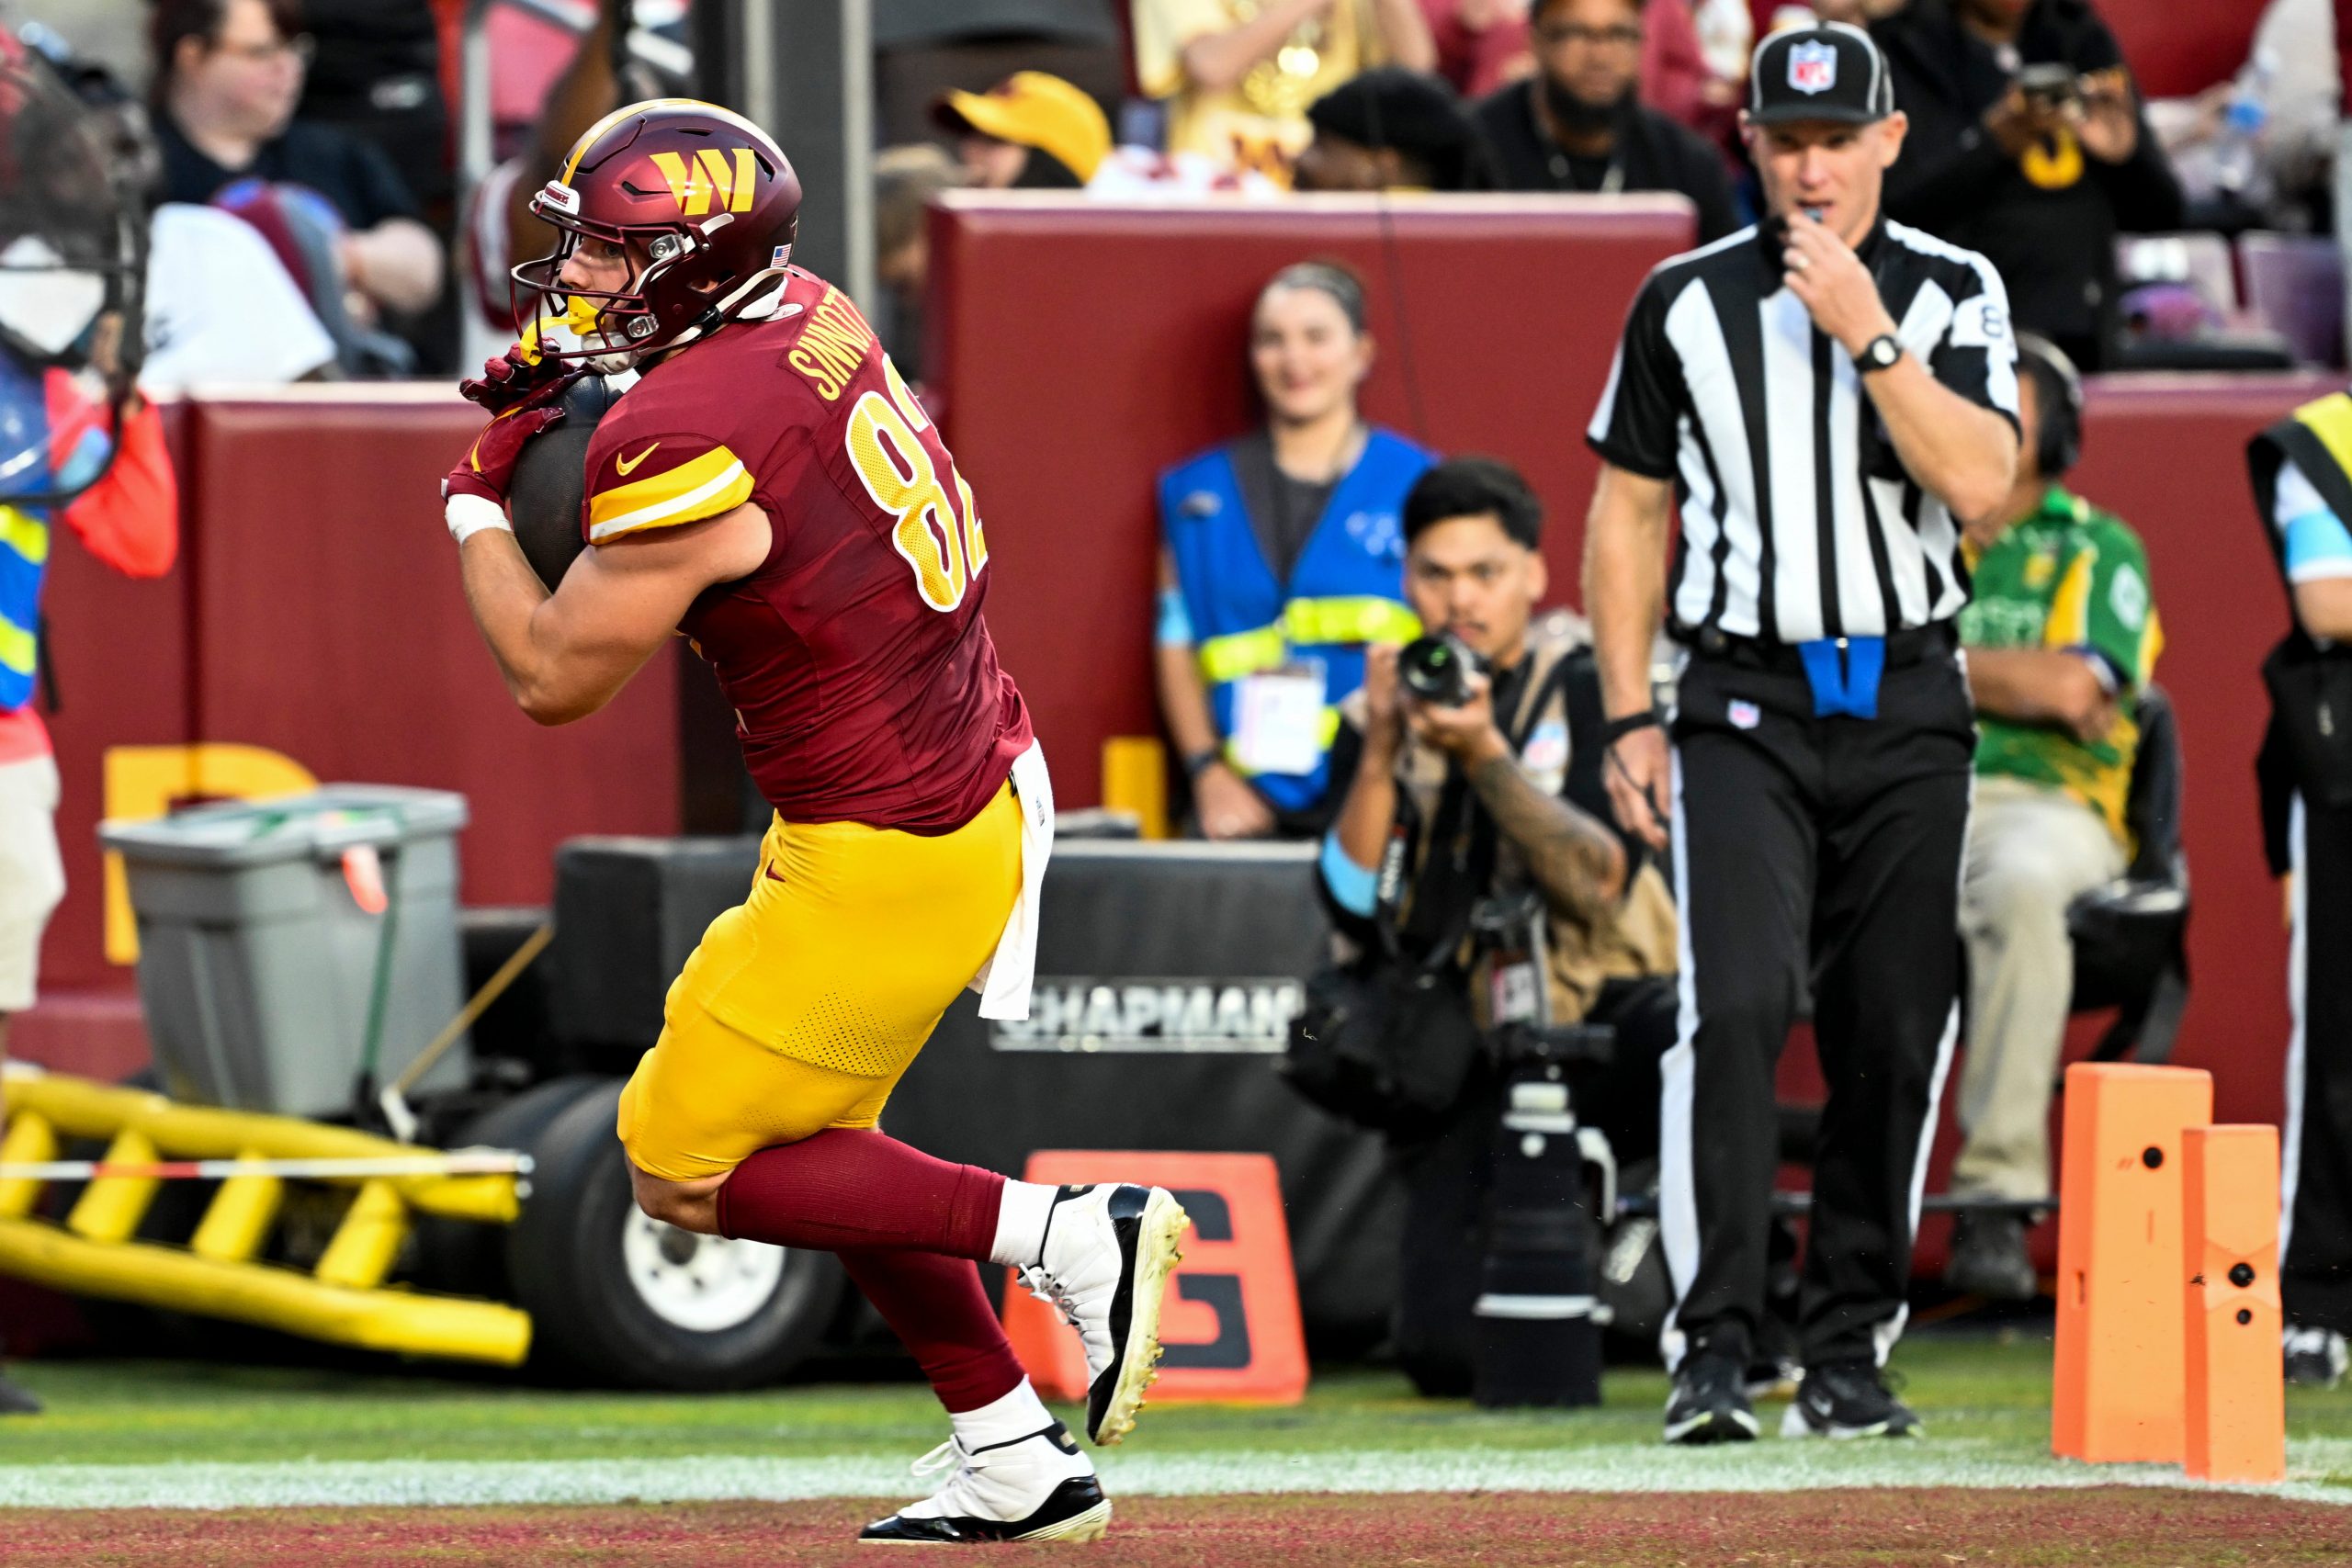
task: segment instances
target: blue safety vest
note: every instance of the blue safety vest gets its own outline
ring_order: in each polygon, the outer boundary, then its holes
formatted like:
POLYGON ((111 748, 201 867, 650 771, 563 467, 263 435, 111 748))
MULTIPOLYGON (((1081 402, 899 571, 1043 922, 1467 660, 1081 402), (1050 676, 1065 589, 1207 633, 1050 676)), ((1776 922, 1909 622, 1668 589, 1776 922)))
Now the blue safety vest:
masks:
POLYGON ((1225 758, 1282 811, 1307 810, 1321 800, 1329 785, 1328 750, 1340 723, 1338 705, 1363 681, 1363 645, 1375 641, 1406 641, 1419 634, 1419 624, 1402 600, 1402 505, 1405 495, 1435 457, 1399 435, 1374 428, 1356 463, 1340 481, 1299 555, 1287 584, 1277 581, 1257 541, 1227 447, 1216 448, 1166 472, 1159 482, 1159 505, 1164 535, 1171 552, 1218 734, 1227 737, 1225 758), (1237 682, 1246 676, 1310 660, 1320 662, 1326 678, 1321 759, 1305 774, 1249 773, 1231 742, 1237 682))
POLYGON ((0 711, 15 711, 28 705, 34 694, 40 602, 51 539, 47 508, 7 505, 6 496, 43 494, 84 485, 106 462, 111 443, 101 430, 88 430, 60 470, 51 461, 51 425, 48 411, 44 371, 26 368, 0 354, 0 711))

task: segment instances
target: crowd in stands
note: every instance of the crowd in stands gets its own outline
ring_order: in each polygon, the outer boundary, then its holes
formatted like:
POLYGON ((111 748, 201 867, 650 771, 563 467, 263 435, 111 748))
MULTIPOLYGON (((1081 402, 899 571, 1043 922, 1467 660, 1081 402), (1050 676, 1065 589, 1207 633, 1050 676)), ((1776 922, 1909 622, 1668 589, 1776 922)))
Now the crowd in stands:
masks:
MULTIPOLYGON (((1280 197, 1287 190, 1675 192, 1694 204, 1702 243, 1757 217, 1757 188, 1738 129, 1738 104, 1754 44, 1775 29, 1822 18, 1868 27, 1886 54, 1911 131, 1889 187, 1890 215, 1990 256, 2002 270, 2020 324, 2046 334, 2086 369, 2277 366, 2340 355, 2341 328, 2257 320, 2204 245, 2119 246, 2119 235, 2330 232, 2339 78, 2331 0, 2270 0, 2242 69, 2194 96, 2147 102, 2092 0, 876 0, 876 121, 886 342, 910 358, 924 274, 906 214, 948 186, 1086 191, 1106 198, 1280 197)), ((156 242, 184 276, 248 276, 232 308, 166 288, 150 384, 446 373, 510 321, 506 269, 544 242, 526 203, 572 137, 619 101, 692 87, 686 6, 576 0, 573 34, 540 8, 490 7, 493 69, 499 164, 474 189, 455 188, 454 7, 442 0, 21 0, 17 9, 143 103, 155 161, 156 242), (255 266, 257 234, 276 265, 255 266)))

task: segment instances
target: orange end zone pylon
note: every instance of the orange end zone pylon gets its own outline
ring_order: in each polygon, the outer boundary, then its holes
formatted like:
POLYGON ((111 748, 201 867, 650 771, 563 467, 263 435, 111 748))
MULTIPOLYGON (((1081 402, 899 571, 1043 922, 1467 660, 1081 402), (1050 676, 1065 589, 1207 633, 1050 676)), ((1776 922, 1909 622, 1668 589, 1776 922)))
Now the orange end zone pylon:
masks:
POLYGON ((2052 1452, 2084 1461, 2177 1462, 2182 1458, 2186 1366, 2182 1331, 2184 1131, 2211 1121, 2211 1079, 2203 1070, 2122 1064, 2080 1063, 2065 1072, 2052 1452))
MULTIPOLYGON (((1038 1151, 1030 1157, 1023 1179, 1046 1185, 1131 1180, 1171 1189, 1193 1220, 1181 1243, 1183 1258, 1170 1280, 1160 1331, 1165 1353, 1152 1397, 1158 1402, 1219 1401, 1270 1404, 1296 1404, 1306 1396, 1308 1372, 1295 1279, 1275 1162, 1266 1155, 1091 1151, 1038 1151)), ((1005 1331, 1041 1396, 1067 1401, 1085 1398, 1088 1382, 1080 1337, 1008 1270, 1003 1315, 1005 1331)))
POLYGON ((2282 1314, 2278 1278, 2279 1152, 2278 1129, 2267 1125, 2219 1125, 2187 1129, 2184 1148, 2184 1248, 2187 1266, 2185 1468, 2191 1480, 2270 1484, 2285 1480, 2284 1398, 2280 1357, 2282 1314))

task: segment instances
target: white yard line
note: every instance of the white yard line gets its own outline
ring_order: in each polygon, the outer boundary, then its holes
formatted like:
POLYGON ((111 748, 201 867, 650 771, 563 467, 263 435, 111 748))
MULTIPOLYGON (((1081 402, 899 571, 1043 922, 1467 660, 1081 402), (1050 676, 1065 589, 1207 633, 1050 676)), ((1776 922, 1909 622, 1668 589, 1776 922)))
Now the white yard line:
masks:
MULTIPOLYGON (((1862 1487, 2075 1488, 2099 1485, 2187 1486, 2177 1468, 2151 1465, 2088 1465, 1998 1456, 1987 1444, 1951 1439, 1918 1444, 1764 1442, 1744 1449, 1396 1451, 1100 1456, 1105 1483, 1114 1495, 1200 1495, 1254 1493, 1573 1492, 1760 1492, 1862 1487)), ((927 1489, 897 1462, 875 1458, 775 1459, 724 1455, 637 1460, 316 1461, 0 1466, 0 1507, 235 1507, 514 1505, 916 1496, 927 1489)), ((2290 1444, 2290 1482, 2282 1487, 2245 1489, 2292 1499, 2352 1506, 2352 1488, 2318 1484, 2318 1477, 2352 1469, 2352 1438, 2318 1438, 2290 1444)))

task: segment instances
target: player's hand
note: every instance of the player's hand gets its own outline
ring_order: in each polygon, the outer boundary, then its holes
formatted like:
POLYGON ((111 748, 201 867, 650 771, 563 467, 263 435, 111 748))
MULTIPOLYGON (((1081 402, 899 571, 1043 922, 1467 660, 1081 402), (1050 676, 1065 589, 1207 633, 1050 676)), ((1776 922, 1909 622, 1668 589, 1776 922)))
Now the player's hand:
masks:
POLYGON ((2076 119, 2076 133, 2086 153, 2104 164, 2120 164, 2129 161, 2137 150, 2140 129, 2129 73, 2121 66, 2085 75, 2081 80, 2082 98, 2076 119))
POLYGON ((1221 760, 1205 766, 1193 781, 1194 805, 1204 836, 1213 841, 1261 838, 1272 832, 1275 825, 1273 813, 1264 799, 1221 760))
POLYGON ((546 355, 534 355, 518 341, 503 354, 485 361, 481 376, 459 382, 460 395, 494 414, 504 412, 546 386, 576 373, 571 365, 546 355))
POLYGON ((1882 301, 1875 280, 1850 246, 1835 232, 1803 210, 1795 210, 1787 219, 1787 243, 1783 252, 1786 285, 1799 298, 1820 330, 1856 355, 1880 334, 1895 332, 1896 324, 1882 301))
POLYGON ((1664 807, 1670 790, 1670 760, 1664 728, 1652 725, 1623 734, 1611 747, 1604 763, 1605 783, 1618 825, 1656 851, 1665 851, 1669 840, 1664 807))
POLYGON ((1464 763, 1496 754, 1510 755, 1510 749, 1494 720, 1490 682, 1484 674, 1471 673, 1467 678, 1470 698, 1459 705, 1444 706, 1408 697, 1403 700, 1408 728, 1422 742, 1464 763))
POLYGON ((1393 762, 1402 745, 1404 731, 1398 668, 1399 644, 1383 643, 1367 646, 1363 688, 1366 708, 1364 743, 1367 754, 1383 764, 1393 762))
POLYGON ((531 438, 566 418, 560 400, 582 372, 574 372, 559 380, 546 384, 505 411, 494 415, 480 433, 469 451, 445 478, 442 492, 445 501, 462 495, 479 497, 503 507, 522 450, 531 438))

